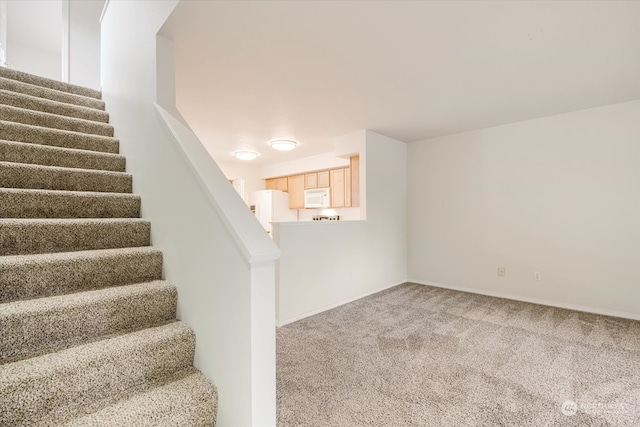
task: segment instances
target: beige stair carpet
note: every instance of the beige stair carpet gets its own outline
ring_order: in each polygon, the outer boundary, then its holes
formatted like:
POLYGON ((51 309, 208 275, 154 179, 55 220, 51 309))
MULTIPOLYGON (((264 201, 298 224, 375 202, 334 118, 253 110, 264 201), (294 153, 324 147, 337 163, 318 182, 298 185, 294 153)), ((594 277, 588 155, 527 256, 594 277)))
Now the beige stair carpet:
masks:
POLYGON ((126 159, 118 154, 119 143, 110 124, 100 92, 0 67, 0 426, 157 426, 194 427, 215 425, 218 393, 210 380, 193 367, 196 338, 191 328, 176 319, 177 288, 162 279, 162 253, 150 246, 150 222, 140 218, 140 197, 132 193, 132 176, 126 173, 126 159))

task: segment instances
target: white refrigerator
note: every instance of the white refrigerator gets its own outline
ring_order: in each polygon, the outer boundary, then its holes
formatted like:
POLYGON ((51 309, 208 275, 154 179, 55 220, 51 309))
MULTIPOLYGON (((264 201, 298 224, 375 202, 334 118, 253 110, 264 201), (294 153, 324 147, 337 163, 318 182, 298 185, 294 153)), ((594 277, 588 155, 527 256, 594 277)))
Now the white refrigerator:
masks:
POLYGON ((270 236, 272 233, 272 222, 278 222, 297 221, 297 211, 289 209, 288 193, 277 190, 261 190, 253 193, 255 206, 255 215, 270 236))

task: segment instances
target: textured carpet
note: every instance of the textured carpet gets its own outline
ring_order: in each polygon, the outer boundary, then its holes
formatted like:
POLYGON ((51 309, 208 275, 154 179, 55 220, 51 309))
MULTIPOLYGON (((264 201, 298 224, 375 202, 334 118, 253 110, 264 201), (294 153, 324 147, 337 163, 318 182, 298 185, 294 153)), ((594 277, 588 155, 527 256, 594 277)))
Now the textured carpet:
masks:
POLYGON ((150 222, 140 218, 140 197, 132 193, 132 176, 126 173, 126 159, 121 155, 100 92, 0 67, 0 427, 41 426, 118 426, 209 427, 215 424, 217 409, 217 390, 193 365, 196 336, 190 327, 176 319, 177 288, 162 279, 162 253, 150 246, 150 222))
POLYGON ((640 426, 640 322, 412 284, 405 284, 280 328, 277 333, 277 426, 486 426, 640 426))

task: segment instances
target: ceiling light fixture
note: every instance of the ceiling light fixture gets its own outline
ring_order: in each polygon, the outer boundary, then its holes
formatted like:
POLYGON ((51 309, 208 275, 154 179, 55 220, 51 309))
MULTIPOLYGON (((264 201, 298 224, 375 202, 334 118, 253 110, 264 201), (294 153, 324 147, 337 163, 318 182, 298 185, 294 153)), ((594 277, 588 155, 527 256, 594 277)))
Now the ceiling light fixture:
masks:
POLYGON ((238 151, 234 153, 234 156, 238 159, 247 161, 256 159, 258 155, 258 153, 253 151, 248 151, 244 150, 246 151, 238 151))
POLYGON ((275 140, 270 143, 272 148, 279 151, 288 151, 292 150, 296 148, 297 144, 295 141, 289 140, 275 140))

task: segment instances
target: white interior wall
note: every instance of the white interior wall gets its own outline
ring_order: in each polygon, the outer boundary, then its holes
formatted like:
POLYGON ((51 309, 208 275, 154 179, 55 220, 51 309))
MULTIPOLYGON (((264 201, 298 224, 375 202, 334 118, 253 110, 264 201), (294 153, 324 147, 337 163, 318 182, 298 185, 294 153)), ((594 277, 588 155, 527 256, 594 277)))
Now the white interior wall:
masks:
POLYGON ((99 20, 105 0, 65 0, 61 1, 34 1, 18 3, 12 2, 7 13, 11 15, 8 20, 9 24, 6 47, 7 61, 10 67, 22 71, 58 80, 63 80, 80 85, 99 89, 100 81, 100 24, 99 20))
POLYGON ((279 279, 277 286, 277 305, 278 323, 282 325, 348 302, 406 281, 407 235, 407 203, 406 182, 407 148, 406 144, 369 131, 362 131, 354 134, 350 139, 359 138, 365 149, 360 152, 361 172, 366 178, 366 196, 368 213, 366 221, 334 222, 303 222, 279 224, 274 227, 274 240, 279 244, 282 254, 277 264, 279 279))
MULTIPOLYGON (((157 2, 140 1, 110 2, 102 22, 101 47, 101 79, 103 94, 115 132, 121 143, 121 153, 127 156, 127 171, 134 175, 134 192, 142 196, 142 216, 152 222, 152 244, 164 253, 164 278, 178 287, 178 318, 190 325, 196 333, 195 365, 214 382, 219 391, 218 426, 275 426, 275 347, 273 313, 273 260, 253 268, 237 245, 237 241, 211 201, 211 195, 199 170, 189 161, 154 104, 156 97, 156 76, 173 76, 173 68, 156 70, 157 32, 177 4, 178 0, 157 2), (260 380, 266 387, 255 387, 260 380)), ((209 170, 208 183, 212 181, 232 192, 219 170, 209 170)), ((261 230, 257 220, 246 210, 247 219, 254 221, 256 234, 272 243, 261 230)))
POLYGON ((63 13, 62 0, 32 0, 26 1, 10 0, 5 2, 6 22, 6 54, 7 66, 14 69, 58 80, 62 78, 62 57, 61 53, 62 41, 62 17, 63 13))
POLYGON ((335 168, 348 167, 350 163, 348 158, 337 157, 334 152, 330 152, 288 161, 275 163, 260 167, 260 173, 263 178, 268 178, 292 175, 326 169, 331 169, 335 168))
POLYGON ((466 289, 471 291, 593 311, 640 318, 640 156, 640 100, 438 138, 409 144, 408 153, 408 269, 410 281, 466 289), (506 277, 497 277, 497 267, 506 267, 506 277), (534 282, 533 271, 540 271, 542 280, 534 282))
POLYGON ((248 163, 226 162, 216 162, 226 177, 230 180, 243 179, 245 191, 244 200, 247 205, 251 205, 255 203, 252 196, 254 191, 263 190, 265 189, 265 181, 261 176, 259 167, 257 167, 248 163))
POLYGON ((7 43, 7 62, 13 69, 57 80, 61 80, 62 60, 61 55, 16 43, 9 40, 7 43))
POLYGON ((103 0, 69 0, 68 32, 69 52, 69 82, 75 84, 96 89, 100 88, 100 18, 104 4, 103 0))

